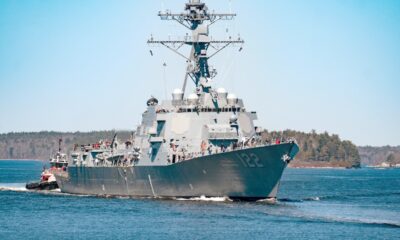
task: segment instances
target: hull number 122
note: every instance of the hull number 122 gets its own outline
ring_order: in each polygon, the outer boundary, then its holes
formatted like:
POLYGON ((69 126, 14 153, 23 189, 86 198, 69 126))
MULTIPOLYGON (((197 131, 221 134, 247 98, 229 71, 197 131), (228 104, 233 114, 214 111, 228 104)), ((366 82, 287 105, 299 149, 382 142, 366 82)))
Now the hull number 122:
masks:
POLYGON ((237 154, 239 158, 245 167, 255 168, 256 167, 260 168, 264 167, 264 166, 259 158, 256 154, 252 153, 246 154, 248 153, 241 153, 237 154))

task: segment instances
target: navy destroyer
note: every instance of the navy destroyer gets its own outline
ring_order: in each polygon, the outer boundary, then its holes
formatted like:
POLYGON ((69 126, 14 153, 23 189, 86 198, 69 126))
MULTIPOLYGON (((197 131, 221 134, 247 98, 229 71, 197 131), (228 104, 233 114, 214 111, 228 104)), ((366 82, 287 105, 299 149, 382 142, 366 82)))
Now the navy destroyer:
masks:
POLYGON ((211 197, 228 197, 232 199, 254 200, 276 197, 279 184, 284 169, 297 153, 299 149, 294 139, 284 141, 266 142, 261 139, 261 128, 254 125, 257 116, 256 112, 246 110, 241 99, 221 88, 212 87, 211 81, 216 75, 216 70, 209 65, 209 60, 227 46, 241 47, 244 42, 240 37, 234 38, 230 37, 226 40, 214 40, 209 35, 209 27, 219 20, 231 20, 237 15, 232 13, 217 13, 209 11, 205 3, 198 0, 191 0, 185 4, 185 12, 176 14, 169 11, 162 11, 158 14, 162 20, 175 20, 191 31, 191 35, 186 35, 183 39, 160 41, 150 37, 148 44, 161 44, 186 59, 187 65, 182 88, 173 90, 172 99, 159 102, 154 96, 147 101, 147 108, 142 115, 142 120, 131 139, 125 142, 118 141, 116 137, 110 142, 100 142, 93 145, 84 147, 72 154, 67 171, 56 174, 57 182, 62 192, 82 194, 152 197, 181 197, 186 198, 202 196, 211 197), (186 56, 180 52, 181 47, 186 45, 191 47, 190 55, 186 56), (194 82, 194 88, 186 95, 186 88, 188 80, 194 82))

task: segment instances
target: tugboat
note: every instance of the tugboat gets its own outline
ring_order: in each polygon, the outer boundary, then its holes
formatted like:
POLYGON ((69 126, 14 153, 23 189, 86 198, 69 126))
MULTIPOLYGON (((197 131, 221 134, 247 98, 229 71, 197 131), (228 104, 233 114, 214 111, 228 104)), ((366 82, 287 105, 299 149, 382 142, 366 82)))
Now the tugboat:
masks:
POLYGON ((62 153, 61 152, 61 145, 62 139, 59 139, 59 150, 54 156, 50 158, 49 163, 50 161, 50 169, 46 169, 44 166, 42 171, 40 181, 36 182, 28 182, 26 185, 26 189, 33 190, 52 190, 57 189, 60 187, 58 185, 54 174, 57 172, 65 172, 68 165, 67 156, 66 154, 62 153))
MULTIPOLYGON (((290 139, 274 143, 265 142, 260 136, 262 131, 260 127, 255 126, 254 121, 258 119, 256 112, 247 110, 242 99, 222 88, 214 88, 212 79, 216 77, 217 72, 207 61, 228 46, 238 46, 241 52, 244 41, 239 37, 235 38, 230 37, 226 40, 215 40, 209 36, 210 25, 220 21, 233 19, 236 15, 231 13, 217 13, 208 10, 207 5, 199 0, 189 0, 185 5, 185 13, 158 12, 161 19, 176 21, 192 32, 182 39, 155 40, 152 35, 148 41, 149 45, 161 44, 185 59, 187 66, 182 88, 176 89, 172 92, 172 98, 159 102, 154 96, 147 101, 147 108, 142 115, 142 121, 135 132, 134 138, 128 143, 116 146, 114 141, 107 147, 96 146, 96 150, 89 148, 73 154, 66 172, 62 174, 56 173, 56 178, 62 193, 146 197, 187 198, 203 196, 208 197, 227 197, 231 199, 252 201, 268 198, 275 199, 283 171, 299 150, 296 140, 290 139), (186 86, 188 81, 193 81, 194 87, 186 97, 186 86), (190 55, 186 56, 180 52, 185 45, 191 47, 190 55)), ((266 90, 260 90, 259 95, 264 94, 266 90)))
POLYGON ((54 174, 49 171, 48 169, 44 169, 41 175, 41 178, 39 182, 30 182, 26 184, 26 189, 31 190, 52 190, 57 189, 59 188, 55 178, 54 174))

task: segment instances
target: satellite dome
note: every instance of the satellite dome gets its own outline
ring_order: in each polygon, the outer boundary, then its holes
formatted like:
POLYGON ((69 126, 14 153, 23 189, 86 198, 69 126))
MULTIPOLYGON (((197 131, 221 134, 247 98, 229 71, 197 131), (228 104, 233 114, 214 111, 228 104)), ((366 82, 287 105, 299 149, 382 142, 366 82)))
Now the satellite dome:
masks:
POLYGON ((228 94, 227 98, 230 99, 237 99, 236 95, 232 93, 231 93, 229 94, 228 94))
POLYGON ((183 98, 183 92, 182 90, 177 88, 178 89, 174 89, 172 95, 173 100, 182 100, 183 98))
POLYGON ((220 94, 221 93, 227 93, 226 89, 224 88, 219 88, 216 90, 217 92, 218 93, 220 94))
POLYGON ((227 93, 226 89, 222 88, 218 88, 216 91, 218 95, 218 98, 221 99, 226 99, 227 95, 227 93))
POLYGON ((198 98, 197 94, 193 93, 191 93, 188 97, 188 99, 198 99, 198 98))
POLYGON ((193 93, 192 93, 188 96, 187 100, 188 99, 189 104, 192 104, 193 105, 197 103, 198 99, 198 98, 197 94, 193 93))
POLYGON ((183 93, 181 89, 177 88, 173 90, 173 93, 176 94, 183 93))
POLYGON ((227 95, 227 98, 228 104, 233 105, 235 105, 236 104, 238 99, 237 98, 235 94, 230 93, 230 94, 227 95))

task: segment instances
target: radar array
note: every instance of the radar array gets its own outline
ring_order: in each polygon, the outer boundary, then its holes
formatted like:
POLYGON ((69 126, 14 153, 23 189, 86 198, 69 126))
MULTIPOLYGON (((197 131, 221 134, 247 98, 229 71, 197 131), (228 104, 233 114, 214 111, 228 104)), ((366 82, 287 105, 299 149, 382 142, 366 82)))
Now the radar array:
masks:
MULTIPOLYGON (((188 77, 195 83, 197 95, 203 93, 201 92, 209 93, 215 98, 216 92, 211 87, 210 83, 212 78, 214 78, 217 74, 217 70, 208 65, 208 60, 227 47, 240 45, 239 51, 241 51, 244 41, 238 36, 235 40, 231 37, 227 40, 214 40, 209 37, 209 27, 216 22, 222 20, 233 20, 236 14, 232 13, 219 13, 209 12, 207 6, 199 0, 190 0, 185 6, 185 12, 181 13, 171 13, 169 10, 165 11, 160 11, 158 14, 162 20, 169 20, 176 21, 188 29, 192 31, 192 36, 186 35, 183 40, 155 40, 152 35, 148 42, 149 45, 155 44, 159 44, 166 47, 182 57, 186 59, 187 65, 182 91, 184 94, 188 77), (190 54, 188 57, 179 51, 184 45, 188 45, 192 46, 190 54)), ((150 52, 153 56, 153 52, 150 49, 150 52)))

